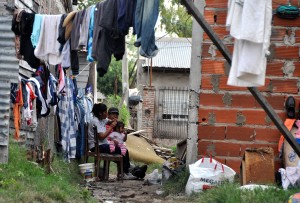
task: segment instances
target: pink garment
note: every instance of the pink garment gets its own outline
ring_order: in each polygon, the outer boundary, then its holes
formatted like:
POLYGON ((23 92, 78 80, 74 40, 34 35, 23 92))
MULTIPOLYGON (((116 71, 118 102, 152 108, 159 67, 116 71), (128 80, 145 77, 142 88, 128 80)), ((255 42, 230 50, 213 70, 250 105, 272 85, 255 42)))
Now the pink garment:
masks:
POLYGON ((124 143, 123 138, 124 140, 124 134, 114 131, 110 133, 108 137, 110 148, 111 152, 114 152, 115 150, 115 145, 113 141, 114 140, 116 140, 118 142, 118 146, 119 146, 121 150, 121 153, 124 157, 127 151, 127 148, 125 144, 124 143))
POLYGON ((65 86, 65 76, 64 71, 61 65, 58 65, 59 79, 58 92, 61 93, 65 86))
POLYGON ((295 132, 295 136, 294 137, 296 138, 300 138, 300 120, 297 120, 296 123, 295 123, 298 128, 299 129, 295 132))

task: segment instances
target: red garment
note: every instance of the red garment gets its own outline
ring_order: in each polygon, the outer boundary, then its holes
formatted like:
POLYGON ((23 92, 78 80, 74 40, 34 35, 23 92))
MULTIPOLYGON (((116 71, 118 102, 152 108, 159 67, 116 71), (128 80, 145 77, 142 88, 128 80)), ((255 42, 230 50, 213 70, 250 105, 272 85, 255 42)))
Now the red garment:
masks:
POLYGON ((19 84, 19 90, 17 92, 16 101, 13 108, 14 118, 15 133, 14 137, 17 141, 19 139, 20 135, 21 118, 21 114, 20 113, 23 106, 23 102, 22 89, 21 84, 19 84))
MULTIPOLYGON (((284 124, 290 132, 291 128, 292 129, 294 122, 295 124, 296 119, 291 119, 287 118, 284 123, 284 124)), ((279 140, 278 147, 278 152, 281 152, 282 151, 282 147, 284 142, 284 137, 285 136, 281 135, 279 140)))

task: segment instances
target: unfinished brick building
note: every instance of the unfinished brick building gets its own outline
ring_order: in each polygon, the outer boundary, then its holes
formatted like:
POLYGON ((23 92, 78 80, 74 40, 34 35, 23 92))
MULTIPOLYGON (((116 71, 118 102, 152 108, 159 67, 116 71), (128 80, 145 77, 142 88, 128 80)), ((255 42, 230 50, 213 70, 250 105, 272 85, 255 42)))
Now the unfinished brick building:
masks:
MULTIPOLYGON (((211 153, 218 160, 231 167, 238 173, 243 153, 247 147, 255 147, 268 146, 274 148, 275 158, 275 171, 280 167, 281 161, 278 157, 278 153, 277 146, 280 135, 280 133, 267 115, 251 94, 246 88, 227 86, 228 65, 226 61, 218 50, 216 50, 216 55, 211 54, 212 43, 207 35, 204 33, 203 38, 201 68, 201 85, 199 109, 198 146, 198 156, 211 153)), ((300 18, 292 20, 282 19, 273 14, 271 44, 270 48, 271 54, 268 59, 265 86, 258 88, 283 121, 286 117, 284 103, 287 96, 294 96, 296 100, 296 111, 299 112, 299 87, 300 65, 299 56, 300 34, 300 18)), ((233 40, 229 37, 229 33, 226 29, 225 25, 227 12, 227 0, 206 0, 206 5, 204 13, 205 18, 217 34, 224 42, 231 51, 233 50, 233 40)), ((281 4, 286 4, 285 0, 273 1, 273 9, 275 9, 281 4)), ((292 5, 299 7, 299 1, 291 0, 292 5)))

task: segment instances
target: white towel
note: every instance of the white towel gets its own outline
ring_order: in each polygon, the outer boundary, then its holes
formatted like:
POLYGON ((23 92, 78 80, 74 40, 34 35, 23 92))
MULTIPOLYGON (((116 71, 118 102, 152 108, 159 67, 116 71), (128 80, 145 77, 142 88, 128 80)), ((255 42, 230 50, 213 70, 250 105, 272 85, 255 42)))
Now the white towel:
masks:
POLYGON ((272 8, 272 0, 244 0, 243 4, 237 0, 231 0, 228 4, 230 7, 228 13, 228 17, 226 25, 230 27, 230 34, 236 38, 234 45, 234 51, 232 60, 232 64, 227 83, 228 85, 246 87, 251 87, 262 86, 265 84, 266 60, 266 54, 268 54, 268 50, 270 43, 271 28, 272 8), (250 17, 250 15, 255 17, 250 17))
POLYGON ((59 49, 60 45, 58 41, 57 42, 59 24, 61 17, 61 15, 45 15, 42 23, 40 37, 39 41, 36 48, 34 52, 35 56, 41 60, 46 61, 50 64, 52 65, 56 65, 61 63, 62 61, 62 57, 60 54, 59 49))

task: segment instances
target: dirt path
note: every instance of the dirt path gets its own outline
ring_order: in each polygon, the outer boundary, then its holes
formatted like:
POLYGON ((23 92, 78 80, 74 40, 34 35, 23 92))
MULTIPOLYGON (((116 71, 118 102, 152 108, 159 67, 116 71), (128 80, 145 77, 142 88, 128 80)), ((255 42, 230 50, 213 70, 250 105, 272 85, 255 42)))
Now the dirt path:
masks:
POLYGON ((88 183, 89 190, 93 192, 94 197, 99 200, 99 202, 111 203, 122 202, 128 202, 133 203, 137 202, 146 203, 164 203, 183 202, 184 196, 170 196, 164 197, 162 187, 161 185, 144 185, 144 180, 124 180, 123 183, 121 181, 117 181, 114 177, 110 177, 109 181, 105 182, 94 182, 88 183))

